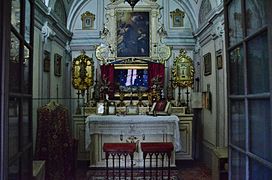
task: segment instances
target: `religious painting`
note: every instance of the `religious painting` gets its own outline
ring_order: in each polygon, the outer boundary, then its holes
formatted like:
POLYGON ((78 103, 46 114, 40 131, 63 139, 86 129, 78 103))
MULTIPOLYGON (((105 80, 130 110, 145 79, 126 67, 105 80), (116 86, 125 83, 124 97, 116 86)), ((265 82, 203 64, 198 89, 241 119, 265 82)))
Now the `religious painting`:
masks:
POLYGON ((183 27, 184 25, 184 21, 185 13, 182 11, 178 9, 177 9, 174 11, 170 12, 170 16, 172 17, 172 26, 175 27, 183 27))
POLYGON ((81 15, 82 25, 82 29, 84 30, 88 30, 93 29, 94 25, 95 15, 88 11, 87 11, 81 15))
POLYGON ((45 50, 44 52, 43 67, 44 72, 50 72, 50 52, 49 52, 45 50))
POLYGON ((117 12, 117 57, 149 57, 150 46, 149 39, 150 34, 149 29, 150 24, 149 21, 149 12, 122 11, 118 11, 120 12, 117 12))
POLYGON ((212 99, 211 94, 211 92, 207 91, 206 92, 202 92, 202 104, 203 102, 202 107, 207 109, 210 110, 212 109, 212 102, 211 97, 212 99))
POLYGON ((204 58, 204 75, 206 76, 211 74, 211 65, 212 67, 211 62, 211 53, 206 53, 208 54, 205 54, 203 58, 204 58))
POLYGON ((62 56, 60 56, 60 55, 56 53, 54 56, 54 74, 57 76, 61 76, 61 64, 62 56))
POLYGON ((180 87, 190 87, 193 85, 194 71, 194 67, 192 59, 189 57, 184 49, 180 49, 180 54, 174 60, 172 74, 173 72, 173 79, 175 84, 180 87))
POLYGON ((222 69, 223 68, 223 64, 222 55, 218 55, 216 58, 217 62, 217 69, 222 69))

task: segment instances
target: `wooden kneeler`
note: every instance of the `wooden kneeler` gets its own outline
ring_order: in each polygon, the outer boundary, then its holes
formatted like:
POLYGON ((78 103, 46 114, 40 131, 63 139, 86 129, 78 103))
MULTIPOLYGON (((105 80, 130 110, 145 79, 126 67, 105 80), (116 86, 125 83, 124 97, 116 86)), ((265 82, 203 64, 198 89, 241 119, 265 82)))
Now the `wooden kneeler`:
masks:
POLYGON ((170 169, 171 155, 174 148, 173 144, 170 142, 145 142, 141 143, 141 148, 143 153, 144 165, 144 180, 145 178, 145 168, 146 170, 145 161, 148 154, 150 157, 150 179, 152 176, 152 155, 155 154, 156 160, 156 179, 158 179, 158 156, 161 155, 162 159, 162 166, 161 168, 162 170, 161 175, 163 180, 163 173, 164 167, 163 163, 165 154, 167 155, 168 159, 168 179, 170 179, 170 169))
POLYGON ((125 158, 125 180, 126 178, 127 172, 126 163, 126 159, 129 154, 131 161, 131 179, 133 179, 133 163, 134 153, 136 149, 136 144, 134 143, 104 143, 103 146, 103 151, 105 152, 106 160, 106 175, 108 180, 109 178, 109 173, 108 175, 109 170, 109 166, 108 162, 110 154, 112 157, 112 162, 113 178, 114 180, 115 175, 114 171, 115 169, 114 164, 114 160, 116 156, 118 156, 119 162, 118 171, 119 169, 119 180, 121 177, 121 168, 120 166, 121 156, 124 156, 125 158))

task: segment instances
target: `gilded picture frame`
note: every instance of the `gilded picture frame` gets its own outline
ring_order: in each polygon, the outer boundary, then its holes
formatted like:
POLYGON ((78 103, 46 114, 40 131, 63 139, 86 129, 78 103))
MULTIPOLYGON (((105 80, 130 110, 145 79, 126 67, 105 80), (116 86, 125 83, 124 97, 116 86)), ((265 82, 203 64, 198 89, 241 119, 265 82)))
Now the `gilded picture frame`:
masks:
POLYGON ((90 57, 85 54, 85 51, 82 51, 80 55, 75 58, 74 57, 72 68, 72 84, 75 89, 79 90, 84 91, 94 84, 94 63, 93 58, 90 57))
POLYGON ((181 49, 180 52, 179 56, 177 56, 174 60, 172 72, 173 75, 174 85, 181 87, 192 87, 193 83, 194 73, 195 72, 193 62, 191 58, 187 55, 185 50, 181 49))
POLYGON ((92 13, 88 11, 87 11, 81 15, 82 25, 82 29, 85 30, 90 30, 94 28, 95 15, 92 13))
POLYGON ((175 9, 177 10, 170 12, 170 15, 172 19, 172 26, 175 27, 183 27, 184 25, 184 21, 185 13, 179 9, 175 9))

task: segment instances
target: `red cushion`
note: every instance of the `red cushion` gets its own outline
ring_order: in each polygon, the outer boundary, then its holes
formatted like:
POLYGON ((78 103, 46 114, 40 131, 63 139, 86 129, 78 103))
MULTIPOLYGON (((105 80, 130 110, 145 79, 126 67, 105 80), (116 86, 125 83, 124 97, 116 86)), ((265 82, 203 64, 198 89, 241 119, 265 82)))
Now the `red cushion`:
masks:
POLYGON ((124 153, 130 153, 130 154, 135 152, 136 148, 136 144, 134 143, 104 143, 103 147, 103 151, 105 152, 109 152, 124 153))
POLYGON ((170 142, 144 142, 146 143, 141 143, 141 148, 143 152, 148 153, 157 153, 155 152, 159 153, 172 152, 174 148, 172 143, 170 142))

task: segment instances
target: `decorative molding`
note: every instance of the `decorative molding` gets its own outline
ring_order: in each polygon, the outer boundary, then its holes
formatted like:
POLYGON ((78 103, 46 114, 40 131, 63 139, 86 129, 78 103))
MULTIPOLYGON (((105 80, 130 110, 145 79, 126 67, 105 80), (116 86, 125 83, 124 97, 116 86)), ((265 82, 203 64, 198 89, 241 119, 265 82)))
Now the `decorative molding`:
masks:
POLYGON ((200 52, 201 47, 199 39, 199 37, 196 38, 195 50, 194 48, 194 53, 196 53, 196 54, 200 52))
POLYGON ((216 38, 217 37, 223 37, 224 35, 224 31, 225 33, 224 28, 224 24, 222 22, 218 22, 214 27, 213 33, 212 36, 216 38))
POLYGON ((70 41, 67 41, 66 44, 65 49, 67 53, 71 53, 72 52, 70 44, 70 41))
POLYGON ((47 43, 47 40, 50 36, 53 37, 57 34, 48 26, 48 21, 45 21, 44 25, 43 25, 41 33, 42 33, 43 39, 44 42, 47 43))

